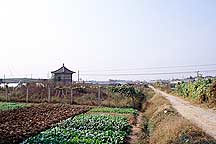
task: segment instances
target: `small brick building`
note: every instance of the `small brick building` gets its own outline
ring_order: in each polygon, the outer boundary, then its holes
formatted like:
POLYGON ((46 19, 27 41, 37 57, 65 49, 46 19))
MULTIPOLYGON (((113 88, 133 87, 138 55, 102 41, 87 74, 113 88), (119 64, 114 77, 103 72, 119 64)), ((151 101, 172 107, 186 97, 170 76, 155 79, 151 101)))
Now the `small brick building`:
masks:
POLYGON ((57 70, 55 71, 50 72, 52 73, 52 77, 55 82, 61 82, 68 83, 72 83, 72 80, 73 76, 72 76, 75 72, 70 70, 64 66, 64 63, 63 66, 57 70))

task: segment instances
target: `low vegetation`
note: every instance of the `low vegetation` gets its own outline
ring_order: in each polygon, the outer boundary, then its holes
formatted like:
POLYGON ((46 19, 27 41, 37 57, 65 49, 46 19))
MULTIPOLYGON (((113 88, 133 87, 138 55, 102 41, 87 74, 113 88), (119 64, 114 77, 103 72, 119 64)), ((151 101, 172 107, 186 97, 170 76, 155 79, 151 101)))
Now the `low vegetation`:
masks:
POLYGON ((102 86, 87 84, 82 84, 64 85, 52 83, 43 82, 41 83, 30 83, 27 85, 20 85, 19 87, 13 88, 9 87, 7 90, 3 88, 0 91, 0 101, 22 102, 37 103, 59 103, 70 104, 85 105, 96 106, 117 107, 128 108, 132 107, 140 110, 143 102, 146 100, 147 95, 145 94, 147 87, 146 85, 132 85, 110 86, 102 86), (28 87, 28 91, 27 90, 28 87))
POLYGON ((156 82, 153 84, 154 87, 159 89, 165 92, 169 93, 173 92, 173 86, 174 88, 173 84, 171 88, 171 84, 167 82, 168 83, 156 82))
MULTIPOLYGON (((154 95, 154 92, 147 87, 141 86, 134 86, 124 85, 122 86, 104 87, 100 89, 101 95, 98 97, 98 89, 94 86, 94 93, 87 91, 86 87, 76 88, 77 93, 75 92, 78 96, 73 96, 73 103, 80 104, 92 105, 95 107, 85 106, 79 106, 63 104, 34 104, 29 107, 25 104, 11 103, 0 103, 0 130, 0 143, 17 143, 21 142, 25 144, 30 143, 51 143, 55 144, 60 143, 80 143, 93 144, 108 143, 112 144, 129 143, 173 144, 182 144, 186 143, 195 144, 201 143, 212 144, 216 143, 214 139, 207 135, 201 130, 179 115, 175 109, 171 105, 164 97, 158 95, 154 95)), ((187 96, 188 90, 185 85, 179 85, 178 90, 179 93, 182 88, 182 94, 190 98, 190 94, 195 94, 195 89, 200 92, 195 100, 199 100, 199 95, 208 93, 214 96, 215 87, 216 83, 212 81, 208 86, 209 88, 205 92, 203 87, 207 87, 207 84, 193 86, 194 92, 190 92, 187 96)), ((208 94, 208 102, 215 102, 208 94)), ((191 88, 192 83, 189 87, 191 88)))
MULTIPOLYGON (((139 109, 141 108, 141 104, 145 101, 146 97, 142 91, 140 89, 142 88, 135 88, 134 86, 126 85, 123 85, 119 86, 112 86, 108 88, 109 92, 110 92, 114 95, 116 94, 122 96, 123 98, 124 99, 129 101, 133 103, 130 103, 129 107, 133 107, 134 108, 139 109)), ((118 102, 118 103, 122 100, 116 102, 118 102)))
POLYGON ((2 102, 0 102, 0 111, 5 110, 9 110, 21 108, 25 107, 30 106, 30 104, 26 104, 16 103, 2 102))
MULTIPOLYGON (((11 87, 5 88, 1 88, 0 91, 0 101, 25 102, 26 102, 27 98, 27 87, 28 89, 28 102, 33 103, 42 103, 46 102, 55 103, 64 103, 71 104, 71 89, 72 91, 72 100, 73 104, 77 104, 84 105, 82 104, 91 105, 98 105, 98 94, 99 88, 97 85, 83 84, 76 84, 70 85, 72 84, 66 84, 46 82, 43 82, 39 83, 29 83, 26 85, 21 85, 15 88, 11 87), (48 93, 50 93, 50 100, 48 100, 49 98, 48 93)), ((101 100, 107 99, 106 98, 105 87, 101 87, 101 100)))
POLYGON ((206 79, 208 80, 202 79, 201 79, 194 82, 184 83, 184 82, 177 85, 176 87, 176 91, 179 96, 183 96, 184 98, 188 98, 194 101, 201 103, 207 103, 212 106, 216 104, 216 81, 211 79, 206 79))
POLYGON ((147 102, 145 106, 146 108, 144 114, 144 118, 145 120, 143 124, 143 131, 146 132, 142 135, 141 135, 143 139, 142 143, 161 144, 181 144, 188 143, 193 144, 204 143, 211 144, 216 143, 216 141, 212 138, 204 133, 201 129, 198 128, 192 124, 187 120, 180 116, 167 100, 161 96, 155 95, 148 101, 147 102))
POLYGON ((124 112, 128 112, 132 113, 135 111, 131 110, 118 109, 104 108, 97 108, 92 110, 92 111, 96 113, 87 114, 83 114, 73 117, 75 118, 70 118, 58 124, 54 127, 24 141, 23 143, 84 143, 88 144, 95 143, 95 144, 104 143, 116 144, 125 143, 126 141, 126 137, 130 134, 131 130, 131 126, 130 126, 127 118, 123 116, 117 116, 107 115, 106 112, 111 112, 115 113, 124 112), (104 110, 104 114, 98 113, 96 112, 103 112, 104 110))
POLYGON ((216 79, 205 79, 201 78, 197 80, 189 82, 181 82, 174 85, 173 83, 172 85, 169 83, 162 83, 156 82, 154 85, 154 87, 158 88, 163 91, 178 96, 182 97, 187 100, 197 104, 202 104, 202 106, 206 106, 210 108, 216 109, 216 79))
POLYGON ((69 105, 49 104, 36 104, 38 105, 33 105, 30 107, 25 107, 25 108, 9 110, 0 112, 0 144, 5 144, 18 143, 29 137, 37 134, 40 132, 45 130, 49 128, 54 124, 66 119, 85 112, 90 109, 89 107, 85 106, 73 106, 69 105))
POLYGON ((90 112, 98 112, 113 113, 126 114, 130 114, 137 115, 138 113, 138 111, 132 108, 123 108, 125 109, 121 108, 115 108, 103 107, 100 107, 92 109, 91 108, 90 112))

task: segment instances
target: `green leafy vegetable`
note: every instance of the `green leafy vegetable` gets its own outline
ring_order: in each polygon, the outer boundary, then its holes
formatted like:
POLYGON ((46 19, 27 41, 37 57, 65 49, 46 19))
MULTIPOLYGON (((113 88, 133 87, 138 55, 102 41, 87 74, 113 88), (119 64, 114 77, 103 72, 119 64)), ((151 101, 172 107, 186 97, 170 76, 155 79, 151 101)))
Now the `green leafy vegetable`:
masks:
POLYGON ((22 108, 28 106, 30 105, 25 104, 15 103, 1 102, 0 103, 0 110, 8 110, 22 108))
POLYGON ((138 113, 138 111, 132 108, 115 108, 103 107, 99 107, 97 108, 91 109, 90 112, 102 112, 113 113, 128 114, 132 114, 137 115, 138 113))
MULTIPOLYGON (((58 124, 54 127, 39 134, 35 136, 30 138, 23 142, 24 144, 31 143, 41 143, 46 144, 50 143, 54 144, 61 143, 72 143, 79 144, 77 143, 90 144, 99 144, 103 143, 112 144, 118 144, 125 143, 125 138, 129 135, 131 131, 131 127, 128 122, 127 118, 123 116, 113 116, 102 114, 83 114, 79 115, 74 117, 75 118, 70 118, 61 123, 58 124)), ((105 110, 121 112, 133 113, 134 111, 131 109, 127 109, 106 108, 105 110)), ((100 110, 102 109, 97 109, 100 110)))

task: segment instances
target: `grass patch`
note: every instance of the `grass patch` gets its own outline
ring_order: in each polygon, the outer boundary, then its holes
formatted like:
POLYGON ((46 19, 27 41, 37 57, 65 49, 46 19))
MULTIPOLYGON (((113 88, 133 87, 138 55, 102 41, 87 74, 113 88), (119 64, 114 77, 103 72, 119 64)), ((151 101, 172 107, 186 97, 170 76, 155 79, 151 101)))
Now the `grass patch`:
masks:
POLYGON ((108 97, 101 102, 102 107, 103 106, 112 107, 133 107, 133 103, 131 98, 129 97, 122 96, 122 95, 117 93, 113 93, 109 92, 108 95, 108 97))
POLYGON ((100 105, 100 100, 98 100, 96 95, 92 94, 84 94, 81 96, 77 96, 73 98, 75 103, 78 104, 84 105, 88 105, 95 106, 100 105))
POLYGON ((145 106, 145 110, 144 114, 145 120, 143 127, 145 134, 148 135, 148 140, 144 140, 149 143, 156 144, 182 144, 186 143, 193 144, 203 143, 210 144, 216 143, 216 141, 211 137, 206 134, 200 129, 195 126, 190 122, 179 115, 176 110, 172 107, 168 100, 161 96, 157 95, 156 95, 146 102, 145 106))
POLYGON ((99 108, 94 108, 89 111, 92 112, 99 112, 112 113, 127 114, 129 114, 138 115, 138 111, 132 108, 116 108, 102 107, 97 107, 99 108))
POLYGON ((8 110, 16 109, 25 107, 30 106, 30 104, 26 104, 16 103, 4 102, 0 102, 0 109, 1 111, 8 110))

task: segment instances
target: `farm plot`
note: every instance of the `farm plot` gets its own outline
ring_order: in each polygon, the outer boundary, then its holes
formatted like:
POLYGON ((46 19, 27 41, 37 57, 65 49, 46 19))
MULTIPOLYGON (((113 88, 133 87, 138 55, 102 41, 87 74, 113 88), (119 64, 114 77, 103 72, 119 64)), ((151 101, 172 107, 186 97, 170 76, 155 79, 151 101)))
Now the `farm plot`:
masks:
MULTIPOLYGON (((108 108, 97 108, 92 110, 93 112, 76 116, 74 118, 70 118, 61 123, 58 124, 54 127, 39 134, 35 136, 30 138, 23 142, 24 144, 31 143, 83 143, 88 144, 93 143, 98 144, 103 143, 116 144, 125 143, 126 141, 126 137, 130 134, 131 130, 131 127, 129 123, 128 118, 122 115, 124 109, 118 109, 118 112, 116 109, 108 108), (117 113, 116 114, 115 116, 107 114, 106 112, 102 113, 100 112, 107 111, 107 109, 113 113, 117 113), (118 115, 119 111, 122 114, 118 115), (99 113, 95 112, 99 111, 99 113)), ((136 111, 129 110, 132 114, 136 111)), ((124 112, 128 114, 128 110, 124 112)))
POLYGON ((26 104, 16 103, 0 102, 0 111, 9 110, 21 108, 30 106, 30 104, 26 104))
POLYGON ((56 105, 46 104, 40 104, 38 105, 33 105, 30 107, 26 107, 26 108, 3 111, 0 112, 0 143, 5 143, 3 144, 12 143, 17 143, 21 142, 25 139, 32 136, 37 134, 40 132, 50 128, 52 125, 57 123, 68 118, 85 112, 91 108, 84 106, 59 105, 57 103, 56 105))
POLYGON ((125 114, 129 114, 138 115, 138 111, 132 108, 115 108, 103 107, 100 107, 92 109, 91 108, 90 112, 96 112, 111 113, 125 114))

